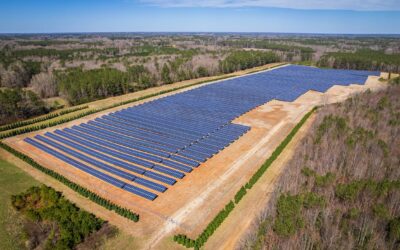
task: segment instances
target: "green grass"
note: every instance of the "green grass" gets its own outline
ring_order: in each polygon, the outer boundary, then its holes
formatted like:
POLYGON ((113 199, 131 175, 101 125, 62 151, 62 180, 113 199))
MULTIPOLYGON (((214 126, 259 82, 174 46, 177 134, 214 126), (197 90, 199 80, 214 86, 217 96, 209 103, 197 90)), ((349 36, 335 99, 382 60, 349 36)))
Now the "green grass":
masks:
POLYGON ((37 185, 41 184, 24 172, 15 166, 5 161, 0 159, 0 249, 8 250, 15 249, 21 249, 23 245, 23 239, 21 239, 22 225, 18 221, 18 217, 15 210, 11 207, 11 196, 22 192, 33 185, 37 185))

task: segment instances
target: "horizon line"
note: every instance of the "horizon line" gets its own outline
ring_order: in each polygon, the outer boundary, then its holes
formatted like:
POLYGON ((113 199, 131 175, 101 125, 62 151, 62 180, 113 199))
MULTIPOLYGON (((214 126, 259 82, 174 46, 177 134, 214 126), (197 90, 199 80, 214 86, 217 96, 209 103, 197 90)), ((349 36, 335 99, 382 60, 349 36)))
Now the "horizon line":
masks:
POLYGON ((45 32, 1 32, 0 30, 0 35, 35 35, 58 34, 102 34, 123 33, 127 34, 132 33, 178 33, 197 34, 201 33, 216 34, 228 33, 241 34, 291 34, 296 35, 294 34, 303 35, 400 35, 400 33, 347 33, 325 32, 327 33, 321 32, 281 32, 259 31, 67 31, 45 32))

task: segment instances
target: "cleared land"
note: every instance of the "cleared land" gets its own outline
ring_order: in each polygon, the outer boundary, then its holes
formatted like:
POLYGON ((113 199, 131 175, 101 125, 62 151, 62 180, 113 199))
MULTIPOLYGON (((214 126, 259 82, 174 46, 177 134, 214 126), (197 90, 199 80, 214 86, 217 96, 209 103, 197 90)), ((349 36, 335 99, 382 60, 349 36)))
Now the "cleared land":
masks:
MULTIPOLYGON (((68 190, 66 196, 69 198, 73 196, 72 201, 82 206, 86 209, 117 225, 123 230, 141 239, 137 247, 162 249, 178 247, 172 243, 169 237, 174 233, 184 233, 195 238, 215 215, 234 195, 239 188, 246 182, 293 127, 313 106, 342 100, 354 93, 368 88, 372 89, 383 87, 376 77, 370 77, 365 85, 352 85, 348 87, 334 86, 325 94, 310 91, 291 103, 272 101, 255 109, 236 119, 234 123, 252 126, 251 130, 234 143, 196 169, 182 180, 169 188, 167 192, 152 202, 135 197, 94 178, 89 178, 78 170, 68 168, 66 164, 22 142, 22 139, 35 133, 7 139, 6 143, 26 154, 45 166, 61 172, 68 178, 86 187, 96 187, 95 191, 104 197, 112 201, 141 214, 141 219, 139 223, 132 223, 80 197, 68 190)), ((240 222, 245 227, 250 224, 252 217, 245 207, 255 204, 250 198, 255 196, 260 205, 268 196, 262 198, 250 193, 240 205, 246 212, 248 219, 242 220, 235 224, 228 224, 240 215, 237 211, 223 224, 232 225, 231 229, 238 228, 240 222)), ((230 239, 237 239, 242 232, 229 232, 229 230, 217 230, 217 237, 212 237, 206 248, 214 249, 220 246, 220 242, 230 239), (219 244, 213 244, 214 240, 219 244)), ((55 128, 61 128, 84 122, 111 111, 111 109, 55 128)), ((46 177, 34 170, 28 170, 29 166, 22 164, 22 166, 47 184, 52 185, 57 182, 46 177)), ((268 185, 272 182, 268 178, 270 170, 256 186, 268 185)), ((56 183, 57 189, 63 189, 62 184, 56 183)), ((15 158, 8 156, 10 160, 20 163, 15 158)), ((254 194, 258 188, 249 191, 254 194)), ((54 131, 54 127, 45 131, 54 131)))

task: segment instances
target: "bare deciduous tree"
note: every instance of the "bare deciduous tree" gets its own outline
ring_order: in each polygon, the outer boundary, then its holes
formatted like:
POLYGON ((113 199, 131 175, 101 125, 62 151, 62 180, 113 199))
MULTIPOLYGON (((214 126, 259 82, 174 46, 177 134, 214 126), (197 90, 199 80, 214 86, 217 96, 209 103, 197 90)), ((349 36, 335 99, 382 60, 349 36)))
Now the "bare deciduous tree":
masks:
POLYGON ((33 91, 39 95, 40 97, 45 98, 53 97, 57 95, 57 89, 56 82, 55 78, 52 73, 40 73, 35 75, 34 75, 31 80, 30 86, 31 86, 33 91))

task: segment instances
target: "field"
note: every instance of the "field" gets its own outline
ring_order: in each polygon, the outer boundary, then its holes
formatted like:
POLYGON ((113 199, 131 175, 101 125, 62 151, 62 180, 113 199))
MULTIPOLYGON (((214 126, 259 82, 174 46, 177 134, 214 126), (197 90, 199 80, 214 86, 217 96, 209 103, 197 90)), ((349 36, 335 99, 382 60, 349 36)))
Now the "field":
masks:
POLYGON ((21 249, 20 246, 24 244, 23 240, 21 238, 21 233, 22 223, 19 223, 19 220, 15 210, 11 207, 11 196, 19 193, 34 185, 39 185, 39 182, 34 179, 23 171, 15 166, 5 161, 0 160, 0 185, 1 189, 0 196, 0 249, 21 249))
MULTIPOLYGON (((156 192, 148 187, 140 187, 148 192, 158 193, 158 197, 153 200, 144 199, 93 177, 48 154, 24 141, 26 137, 33 138, 38 134, 43 136, 47 132, 53 132, 57 129, 69 128, 121 109, 120 107, 93 115, 49 129, 34 133, 14 137, 4 140, 7 144, 31 157, 42 165, 62 174, 69 179, 124 207, 131 209, 141 215, 141 221, 136 224, 106 212, 93 205, 89 211, 98 210, 98 214, 136 237, 143 239, 140 248, 177 248, 171 242, 169 237, 174 233, 184 233, 192 237, 196 237, 223 206, 230 201, 236 192, 253 174, 299 120, 310 110, 315 106, 340 101, 354 93, 368 89, 381 88, 382 84, 378 81, 378 76, 369 76, 366 85, 334 86, 325 79, 325 85, 319 85, 311 79, 307 79, 309 84, 314 84, 312 88, 318 90, 327 92, 322 93, 302 88, 293 89, 290 82, 281 81, 280 90, 284 89, 284 84, 288 84, 286 89, 269 98, 262 98, 252 91, 252 100, 256 100, 249 104, 244 97, 238 96, 236 105, 227 105, 232 109, 236 110, 237 114, 229 114, 222 124, 237 124, 242 128, 252 128, 239 138, 239 134, 235 134, 230 141, 222 142, 223 149, 214 155, 208 159, 200 159, 191 153, 181 156, 189 160, 199 162, 200 166, 195 168, 182 179, 177 180, 176 185, 164 185, 169 188, 164 192, 156 192)), ((218 239, 235 239, 234 235, 242 232, 233 231, 237 226, 225 230, 217 235, 218 239)), ((190 122, 199 129, 208 125, 200 119, 210 117, 208 113, 204 116, 195 116, 190 122)), ((245 203, 240 206, 247 211, 246 206, 254 204, 250 197, 261 203, 268 199, 268 194, 261 199, 256 195, 250 195, 245 203)), ((243 223, 243 229, 250 224, 252 218, 251 213, 247 220, 235 221, 236 225, 243 223)), ((225 133, 220 134, 221 123, 216 123, 216 137, 220 139, 225 133)), ((212 249, 219 247, 224 248, 212 240, 206 247, 212 249)), ((225 113, 226 105, 222 105, 221 113, 211 119, 215 121, 225 113)), ((209 88, 215 88, 227 82, 205 84, 209 88)), ((271 180, 265 177, 259 186, 270 185, 271 180)), ((201 91, 206 87, 200 86, 191 87, 192 91, 201 91)), ((87 151, 82 154, 89 158, 91 152, 87 151)), ((276 79, 286 79, 285 75, 281 75, 276 79)), ((104 163, 108 160, 102 159, 98 162, 104 163)), ((261 75, 255 74, 249 77, 258 77, 261 75)), ((300 83, 301 74, 296 80, 300 83)), ((114 176, 117 180, 122 181, 120 177, 114 176)), ((228 222, 236 219, 234 215, 228 222)), ((184 95, 189 92, 180 91, 184 95)), ((124 107, 132 107, 131 103, 124 107)), ((160 185, 160 181, 152 181, 160 185)), ((116 169, 123 170, 119 165, 116 169)), ((71 145, 64 146, 70 149, 71 145)), ((241 215, 236 213, 236 218, 241 215)), ((294 74, 289 70, 288 74, 294 74)), ((173 119, 179 119, 179 115, 173 119)), ((236 78, 242 80, 247 78, 236 78)), ((79 201, 74 202, 81 205, 79 201)))

